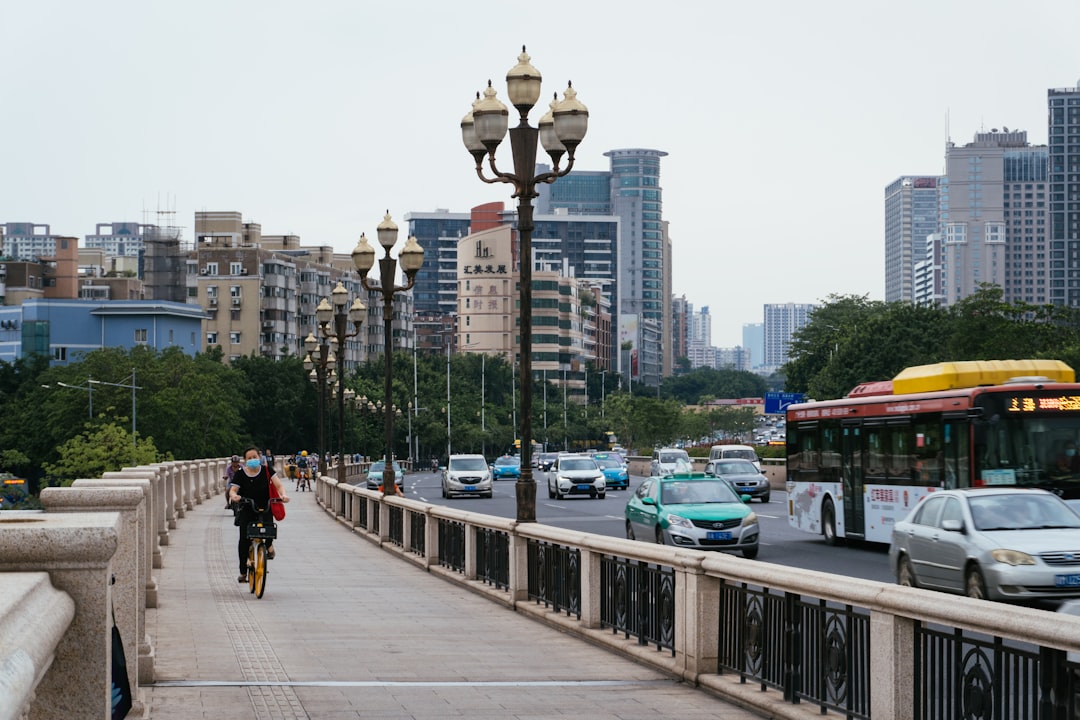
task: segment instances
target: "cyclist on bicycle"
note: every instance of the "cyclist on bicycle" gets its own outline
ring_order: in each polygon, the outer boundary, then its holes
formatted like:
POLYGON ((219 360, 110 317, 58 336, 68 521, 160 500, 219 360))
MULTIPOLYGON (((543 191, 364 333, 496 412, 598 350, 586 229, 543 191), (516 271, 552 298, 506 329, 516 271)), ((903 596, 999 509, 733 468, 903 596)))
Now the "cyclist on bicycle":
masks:
POLYGON ((311 469, 312 461, 308 456, 307 450, 304 450, 299 453, 296 459, 297 471, 297 479, 296 490, 298 491, 303 489, 310 490, 311 469))
MULTIPOLYGON (((279 476, 262 463, 261 454, 257 447, 249 447, 244 454, 244 461, 241 469, 235 472, 229 486, 229 497, 231 502, 238 503, 241 497, 252 499, 259 511, 246 504, 239 508, 236 523, 239 527, 239 582, 247 582, 247 566, 249 539, 247 535, 247 528, 250 523, 258 521, 273 524, 273 519, 270 509, 270 482, 274 483, 282 502, 289 502, 284 486, 279 476)), ((271 539, 267 544, 267 555, 271 560, 275 555, 271 539)))

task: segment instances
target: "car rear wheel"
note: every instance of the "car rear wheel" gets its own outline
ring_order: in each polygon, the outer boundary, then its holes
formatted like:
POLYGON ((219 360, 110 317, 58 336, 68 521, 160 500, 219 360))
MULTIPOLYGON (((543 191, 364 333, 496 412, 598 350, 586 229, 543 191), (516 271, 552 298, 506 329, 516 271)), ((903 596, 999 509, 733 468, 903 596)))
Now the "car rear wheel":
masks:
POLYGON ((906 556, 902 556, 899 561, 897 572, 897 581, 900 586, 917 587, 917 583, 915 577, 910 561, 906 556))
POLYGON ((626 522, 626 535, 627 539, 632 540, 637 540, 631 523, 628 519, 626 522))
POLYGON ((555 493, 552 489, 550 485, 548 485, 548 493, 549 499, 554 499, 555 497, 555 493))
POLYGON ((979 599, 987 599, 987 593, 985 581, 981 572, 978 566, 972 566, 966 574, 965 589, 965 594, 969 597, 979 599))

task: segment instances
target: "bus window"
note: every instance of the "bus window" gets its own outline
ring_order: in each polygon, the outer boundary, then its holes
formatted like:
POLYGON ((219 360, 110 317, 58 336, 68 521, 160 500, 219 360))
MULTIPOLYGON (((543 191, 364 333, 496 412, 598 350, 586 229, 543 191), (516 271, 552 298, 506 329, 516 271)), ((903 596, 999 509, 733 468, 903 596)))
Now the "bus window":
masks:
POLYGON ((840 450, 837 427, 823 427, 821 433, 821 467, 829 477, 826 479, 835 480, 840 467, 840 450))
POLYGON ((887 447, 885 435, 887 429, 883 426, 872 426, 866 428, 865 442, 866 458, 864 465, 866 478, 885 478, 885 460, 887 447))
POLYGON ((908 482, 912 476, 912 469, 914 458, 910 453, 908 438, 908 426, 890 426, 886 428, 889 451, 888 456, 888 476, 892 479, 908 482))

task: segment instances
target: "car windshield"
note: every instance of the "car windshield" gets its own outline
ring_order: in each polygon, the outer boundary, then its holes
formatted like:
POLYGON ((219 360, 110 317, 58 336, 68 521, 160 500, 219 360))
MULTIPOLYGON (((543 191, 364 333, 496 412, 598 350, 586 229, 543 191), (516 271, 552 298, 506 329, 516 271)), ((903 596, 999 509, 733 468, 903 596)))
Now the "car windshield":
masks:
POLYGON ((486 461, 482 458, 452 458, 450 462, 450 469, 457 471, 482 471, 487 469, 486 461))
POLYGON ((621 463, 614 459, 610 458, 598 458, 594 461, 602 468, 621 468, 621 463))
POLYGON ((689 455, 684 451, 680 451, 678 452, 669 452, 661 453, 659 461, 662 464, 674 464, 681 460, 689 462, 689 455))
POLYGON ((584 458, 567 458, 559 461, 559 469, 565 471, 575 471, 596 470, 596 464, 592 459, 584 458))
POLYGON ((758 458, 754 451, 750 449, 732 449, 723 451, 723 458, 738 458, 757 462, 758 458))
POLYGON ((755 474, 758 472, 749 461, 743 460, 732 460, 715 463, 714 470, 715 474, 720 475, 755 474))
POLYGON ((1061 500, 1051 495, 1030 495, 1026 493, 1011 493, 969 498, 969 505, 976 529, 983 531, 999 530, 1064 529, 1080 528, 1080 517, 1061 500))
POLYGON ((516 458, 510 457, 501 457, 496 460, 495 464, 498 466, 515 466, 519 464, 519 462, 516 458))
POLYGON ((661 486, 661 501, 663 505, 702 503, 737 503, 742 502, 725 480, 694 480, 692 481, 675 481, 663 482, 661 486))
MULTIPOLYGON (((380 473, 380 474, 384 471, 385 465, 385 461, 376 461, 371 463, 369 470, 369 474, 380 473)), ((392 466, 396 473, 401 473, 401 466, 395 461, 392 466)))

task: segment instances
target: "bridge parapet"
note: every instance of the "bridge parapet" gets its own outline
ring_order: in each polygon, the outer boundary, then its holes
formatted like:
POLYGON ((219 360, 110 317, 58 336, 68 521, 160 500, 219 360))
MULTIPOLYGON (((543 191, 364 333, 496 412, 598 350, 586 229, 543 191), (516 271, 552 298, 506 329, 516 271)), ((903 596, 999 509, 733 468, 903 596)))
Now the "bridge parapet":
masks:
POLYGON ((1001 707, 1003 702, 1024 709, 1024 717, 1071 717, 1080 687, 1080 664, 1068 661, 1068 654, 1080 652, 1080 617, 1048 616, 1046 611, 759 562, 729 555, 663 546, 516 521, 390 496, 320 478, 316 497, 327 513, 362 537, 409 562, 527 615, 775 717, 795 717, 799 703, 808 715, 832 711, 848 717, 898 720, 913 717, 940 717, 932 707, 1001 707), (966 658, 962 677, 957 682, 957 658, 966 658))

